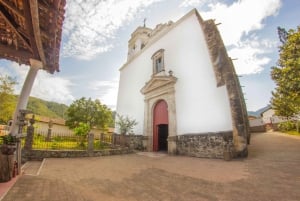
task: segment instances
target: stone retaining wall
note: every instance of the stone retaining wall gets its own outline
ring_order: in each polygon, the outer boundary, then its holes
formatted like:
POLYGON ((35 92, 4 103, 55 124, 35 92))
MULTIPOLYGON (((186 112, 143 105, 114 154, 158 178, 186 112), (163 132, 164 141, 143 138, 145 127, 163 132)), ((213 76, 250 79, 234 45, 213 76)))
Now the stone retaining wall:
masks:
POLYGON ((279 126, 278 128, 279 124, 280 123, 273 123, 271 127, 272 127, 273 131, 279 131, 279 126))
POLYGON ((133 153, 134 151, 135 150, 131 149, 125 147, 125 148, 106 149, 104 150, 95 150, 90 152, 83 150, 26 150, 22 149, 22 162, 25 162, 29 160, 42 160, 45 158, 65 158, 86 157, 92 157, 103 156, 116 155, 133 153))
POLYGON ((264 125, 260 125, 262 126, 256 126, 250 127, 250 132, 266 132, 266 126, 264 125))
POLYGON ((218 133, 214 133, 196 134, 189 134, 177 136, 177 143, 176 141, 177 149, 177 154, 182 155, 205 158, 219 158, 223 159, 224 157, 224 151, 230 152, 232 156, 234 152, 233 143, 232 132, 222 132, 218 133))
POLYGON ((141 150, 143 150, 143 140, 142 142, 143 136, 141 135, 126 135, 114 134, 113 137, 113 143, 114 145, 118 145, 122 146, 129 147, 132 149, 141 150))

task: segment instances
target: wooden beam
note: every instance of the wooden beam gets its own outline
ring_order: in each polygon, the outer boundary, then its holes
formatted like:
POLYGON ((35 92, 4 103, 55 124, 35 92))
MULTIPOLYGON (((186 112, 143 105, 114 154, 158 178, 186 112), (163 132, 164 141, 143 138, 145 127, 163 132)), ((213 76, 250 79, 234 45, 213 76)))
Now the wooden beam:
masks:
POLYGON ((26 37, 28 41, 30 37, 29 38, 27 31, 26 33, 26 29, 25 31, 22 27, 18 27, 17 31, 25 37, 26 37))
POLYGON ((30 10, 32 23, 33 31, 37 49, 40 57, 41 62, 42 61, 44 68, 46 68, 47 64, 45 55, 41 38, 40 28, 39 19, 38 4, 37 0, 30 0, 30 10))
POLYGON ((33 56, 32 53, 31 53, 27 51, 21 50, 17 50, 6 45, 4 45, 0 44, 0 55, 7 55, 8 57, 12 56, 10 57, 20 57, 28 60, 33 56))
POLYGON ((29 1, 27 0, 23 0, 24 15, 26 20, 25 21, 25 29, 29 37, 29 40, 32 48, 33 56, 34 59, 38 59, 39 61, 39 55, 36 44, 34 36, 33 29, 31 21, 31 17, 29 1))
POLYGON ((11 2, 3 0, 0 0, 0 4, 1 3, 11 10, 13 12, 24 20, 24 13, 21 12, 18 8, 14 6, 11 2))
POLYGON ((3 6, 3 5, 0 4, 0 14, 5 21, 17 35, 24 43, 27 48, 31 51, 32 51, 32 49, 30 45, 27 40, 23 37, 18 30, 19 25, 18 25, 10 15, 5 9, 3 6))

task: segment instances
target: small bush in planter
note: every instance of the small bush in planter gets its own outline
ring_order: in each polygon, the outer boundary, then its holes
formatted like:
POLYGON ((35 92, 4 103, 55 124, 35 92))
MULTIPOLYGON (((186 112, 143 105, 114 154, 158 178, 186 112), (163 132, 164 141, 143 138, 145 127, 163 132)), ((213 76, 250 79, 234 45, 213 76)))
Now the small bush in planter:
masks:
POLYGON ((12 145, 14 145, 17 141, 17 140, 16 136, 8 135, 4 135, 6 136, 2 136, 3 144, 12 145))
POLYGON ((16 149, 17 148, 13 145, 15 145, 17 141, 16 137, 11 135, 5 135, 7 136, 2 136, 3 144, 1 146, 1 153, 7 155, 12 155, 16 149))

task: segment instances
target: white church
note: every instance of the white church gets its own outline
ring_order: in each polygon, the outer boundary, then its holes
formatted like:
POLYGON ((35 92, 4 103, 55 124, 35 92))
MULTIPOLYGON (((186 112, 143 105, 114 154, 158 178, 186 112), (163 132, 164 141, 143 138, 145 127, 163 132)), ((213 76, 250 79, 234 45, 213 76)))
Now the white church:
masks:
POLYGON ((170 154, 175 154, 199 157, 218 158, 223 158, 229 153, 230 157, 247 156, 247 145, 250 139, 246 107, 240 85, 231 60, 228 56, 217 27, 213 20, 203 20, 195 8, 177 21, 158 25, 153 29, 143 26, 136 29, 131 35, 128 45, 128 57, 126 62, 120 69, 120 78, 117 105, 117 113, 134 119, 138 122, 133 131, 135 135, 142 135, 144 149, 151 152, 166 151, 170 154))

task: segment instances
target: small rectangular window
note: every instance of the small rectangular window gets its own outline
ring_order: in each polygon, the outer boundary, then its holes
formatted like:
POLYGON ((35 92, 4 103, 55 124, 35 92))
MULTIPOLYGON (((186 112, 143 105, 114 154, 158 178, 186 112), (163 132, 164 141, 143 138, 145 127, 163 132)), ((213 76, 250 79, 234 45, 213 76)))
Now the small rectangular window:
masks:
POLYGON ((156 59, 156 73, 158 73, 162 71, 163 69, 162 62, 162 58, 160 57, 156 59))
POLYGON ((151 59, 153 60, 153 74, 156 74, 160 72, 164 71, 165 67, 164 66, 164 49, 161 49, 157 51, 152 55, 151 59))

